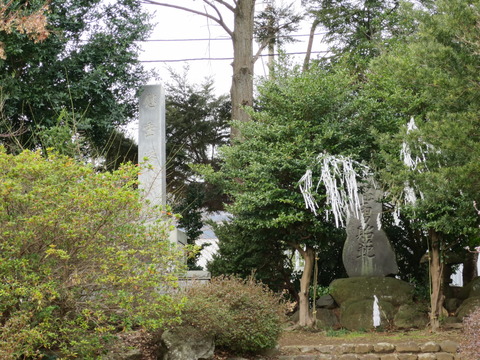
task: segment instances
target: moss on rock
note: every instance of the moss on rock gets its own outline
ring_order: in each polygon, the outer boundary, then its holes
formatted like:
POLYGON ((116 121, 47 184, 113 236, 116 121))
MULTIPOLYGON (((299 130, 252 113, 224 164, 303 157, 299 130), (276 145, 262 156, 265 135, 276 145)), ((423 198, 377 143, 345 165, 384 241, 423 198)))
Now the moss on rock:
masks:
POLYGON ((470 297, 476 297, 480 296, 480 277, 477 277, 463 287, 459 292, 458 297, 463 300, 464 300, 470 297))
MULTIPOLYGON (((373 300, 358 300, 360 301, 348 302, 344 309, 342 309, 341 318, 341 325, 349 330, 369 330, 374 328, 373 323, 373 300)), ((395 307, 389 302, 383 301, 379 301, 381 324, 382 327, 387 327, 391 325, 395 314, 395 307)))
POLYGON ((414 294, 414 287, 408 283, 394 278, 386 277, 354 277, 352 278, 347 278, 334 280, 330 285, 330 293, 337 303, 341 305, 347 301, 352 302, 356 302, 360 300, 369 300, 373 301, 373 295, 377 296, 379 300, 389 302, 396 307, 408 303, 412 303, 414 294))
POLYGON ((472 312, 478 307, 480 307, 480 296, 473 296, 475 297, 470 297, 466 299, 458 309, 456 315, 459 319, 463 319, 464 317, 468 315, 472 312))
POLYGON ((418 304, 405 304, 400 306, 394 318, 394 324, 396 328, 423 328, 427 326, 428 322, 428 317, 427 308, 419 307, 418 304))

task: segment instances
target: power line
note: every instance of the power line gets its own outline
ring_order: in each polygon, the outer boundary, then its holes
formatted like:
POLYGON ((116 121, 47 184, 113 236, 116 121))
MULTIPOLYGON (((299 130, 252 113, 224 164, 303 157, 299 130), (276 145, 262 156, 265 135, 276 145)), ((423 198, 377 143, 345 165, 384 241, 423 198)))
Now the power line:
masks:
MULTIPOLYGON (((198 58, 176 59, 154 60, 142 60, 139 62, 146 63, 151 63, 166 62, 164 63, 173 62, 178 62, 199 61, 224 61, 233 60, 233 57, 217 58, 205 57, 207 58, 198 58)), ((286 53, 285 55, 303 55, 307 53, 305 52, 294 52, 290 53, 286 53)), ((328 51, 312 51, 311 54, 329 53, 328 52, 328 51)), ((263 55, 259 55, 262 57, 271 56, 268 54, 261 54, 263 55)), ((272 54, 276 56, 280 54, 272 54)))
MULTIPOLYGON (((205 41, 222 41, 229 40, 230 42, 231 38, 229 37, 222 37, 218 38, 189 38, 167 39, 152 39, 136 41, 139 42, 174 42, 205 41)), ((282 36, 279 37, 304 37, 311 36, 308 34, 296 34, 298 35, 282 36)), ((316 33, 313 35, 323 35, 327 33, 323 32, 321 33, 316 33)))
POLYGON ((195 38, 187 39, 189 38, 179 39, 181 38, 175 39, 152 39, 137 41, 138 42, 184 42, 189 41, 187 42, 194 41, 220 41, 231 40, 231 38, 229 37, 226 37, 222 38, 195 38))

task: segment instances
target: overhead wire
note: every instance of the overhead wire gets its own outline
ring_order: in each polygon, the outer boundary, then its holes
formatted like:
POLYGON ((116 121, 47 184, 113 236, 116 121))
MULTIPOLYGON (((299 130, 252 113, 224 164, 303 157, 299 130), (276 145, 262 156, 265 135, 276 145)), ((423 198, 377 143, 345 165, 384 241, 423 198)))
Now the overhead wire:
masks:
MULTIPOLYGON (((173 62, 177 62, 200 61, 226 61, 235 59, 232 57, 225 57, 217 58, 205 57, 203 58, 194 58, 178 59, 174 59, 152 60, 141 60, 140 62, 144 63, 173 62)), ((285 53, 284 55, 303 55, 307 53, 308 52, 293 52, 289 53, 285 53)), ((328 51, 312 51, 311 54, 329 53, 328 52, 328 51)), ((265 57, 270 56, 270 54, 261 54, 260 57, 265 57)), ((275 56, 281 55, 279 54, 272 54, 275 56)))
MULTIPOLYGON (((140 40, 136 42, 174 42, 195 41, 220 41, 231 40, 231 38, 226 36, 227 37, 209 38, 193 38, 161 39, 154 39, 140 40)), ((309 34, 297 34, 296 35, 282 36, 279 37, 307 37, 311 35, 309 34)), ((315 35, 322 35, 326 34, 325 32, 322 32, 318 33, 313 34, 315 35)))

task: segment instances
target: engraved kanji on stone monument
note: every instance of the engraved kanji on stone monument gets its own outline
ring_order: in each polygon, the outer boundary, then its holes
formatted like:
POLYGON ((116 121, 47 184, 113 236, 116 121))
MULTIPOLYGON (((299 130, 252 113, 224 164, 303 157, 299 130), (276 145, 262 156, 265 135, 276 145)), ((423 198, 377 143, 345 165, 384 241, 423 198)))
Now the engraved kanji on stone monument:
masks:
POLYGON ((343 253, 343 262, 346 270, 349 277, 366 276, 385 276, 398 273, 398 268, 393 249, 384 231, 379 229, 378 218, 382 210, 382 205, 378 200, 382 195, 381 191, 370 188, 365 191, 360 200, 362 201, 361 211, 363 218, 358 219, 354 217, 349 218, 347 222, 347 239, 344 246, 343 253))
POLYGON ((151 206, 161 205, 165 205, 166 201, 166 152, 165 145, 166 141, 165 130, 165 98, 164 91, 161 85, 146 85, 140 95, 139 104, 139 140, 138 144, 139 158, 140 163, 147 159, 148 166, 143 169, 139 177, 140 186, 145 192, 146 199, 149 200, 151 206))

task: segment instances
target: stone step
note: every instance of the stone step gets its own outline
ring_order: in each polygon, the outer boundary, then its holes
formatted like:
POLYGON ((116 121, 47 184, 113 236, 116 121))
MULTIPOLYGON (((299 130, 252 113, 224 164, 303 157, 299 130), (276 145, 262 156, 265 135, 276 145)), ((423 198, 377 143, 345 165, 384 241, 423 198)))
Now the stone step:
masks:
POLYGON ((464 359, 460 355, 456 355, 448 353, 434 353, 412 354, 407 353, 403 354, 386 354, 382 355, 374 354, 367 354, 363 355, 353 354, 333 355, 323 354, 318 355, 312 354, 298 355, 294 356, 290 355, 282 355, 276 358, 278 360, 460 360, 464 359))
POLYGON ((429 342, 418 344, 413 342, 399 343, 395 344, 391 343, 359 344, 326 345, 310 346, 284 346, 280 348, 281 354, 278 358, 280 360, 333 360, 337 359, 348 360, 457 360, 462 358, 457 352, 458 348, 458 344, 453 341, 446 340, 438 342, 429 342))

